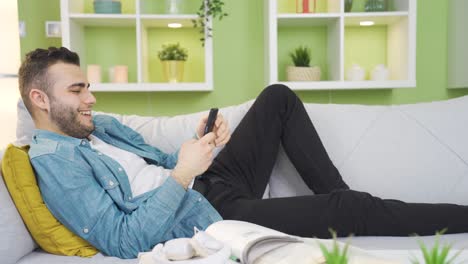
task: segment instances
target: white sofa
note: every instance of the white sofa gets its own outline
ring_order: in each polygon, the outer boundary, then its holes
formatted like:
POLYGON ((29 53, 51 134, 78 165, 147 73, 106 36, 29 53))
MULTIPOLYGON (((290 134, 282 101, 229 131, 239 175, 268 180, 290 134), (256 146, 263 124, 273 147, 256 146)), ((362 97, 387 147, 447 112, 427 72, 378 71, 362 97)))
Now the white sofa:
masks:
MULTIPOLYGON (((321 104, 306 104, 307 110, 316 127, 331 158, 351 188, 362 191, 366 191, 383 198, 395 198, 410 202, 453 203, 468 205, 468 96, 445 101, 396 106, 376 106, 321 104)), ((122 260, 104 256, 99 254, 92 258, 67 257, 48 254, 40 250, 31 238, 9 196, 2 179, 0 183, 0 263, 6 264, 19 263, 137 263, 137 260, 122 260)), ((115 115, 124 123, 142 133, 146 140, 165 151, 172 152, 186 139, 191 138, 200 113, 170 117, 159 118, 115 115)), ((384 255, 401 259, 403 263, 410 263, 409 256, 419 257, 417 240, 412 237, 353 237, 350 244, 384 255)), ((274 197, 311 193, 302 183, 300 177, 281 150, 266 195, 274 197)), ((18 144, 28 144, 33 125, 21 101, 18 106, 18 144)), ((234 129, 253 101, 251 101, 240 105, 223 108, 220 110, 234 129)), ((444 235, 442 241, 454 243, 454 249, 464 249, 459 259, 464 260, 468 259, 468 233, 463 234, 444 235)), ((434 242, 434 236, 420 238, 427 243, 434 242)))

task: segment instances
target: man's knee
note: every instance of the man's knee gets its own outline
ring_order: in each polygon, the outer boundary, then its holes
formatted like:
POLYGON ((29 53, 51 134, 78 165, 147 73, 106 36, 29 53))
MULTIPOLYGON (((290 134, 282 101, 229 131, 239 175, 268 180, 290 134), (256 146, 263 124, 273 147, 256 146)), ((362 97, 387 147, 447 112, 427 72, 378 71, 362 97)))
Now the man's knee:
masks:
POLYGON ((261 92, 260 96, 265 94, 268 95, 283 98, 290 96, 296 96, 296 95, 288 86, 281 84, 273 84, 268 86, 261 92))
POLYGON ((341 191, 337 191, 331 195, 334 196, 333 202, 336 207, 347 210, 348 209, 363 210, 367 209, 372 206, 372 204, 375 200, 373 196, 368 193, 364 192, 360 192, 351 190, 345 190, 341 191))
POLYGON ((293 103, 297 100, 297 96, 290 88, 285 85, 279 84, 274 84, 266 87, 260 94, 257 99, 258 100, 264 100, 272 107, 279 107, 279 105, 284 105, 289 103, 293 103))

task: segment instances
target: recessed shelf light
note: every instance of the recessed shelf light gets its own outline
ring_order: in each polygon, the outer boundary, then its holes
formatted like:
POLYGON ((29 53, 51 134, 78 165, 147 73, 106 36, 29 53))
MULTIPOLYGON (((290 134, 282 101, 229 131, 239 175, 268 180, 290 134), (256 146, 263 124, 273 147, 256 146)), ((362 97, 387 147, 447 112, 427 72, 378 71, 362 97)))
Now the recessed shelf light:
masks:
POLYGON ((360 21, 360 26, 372 26, 376 23, 374 21, 360 21))
POLYGON ((168 26, 170 28, 181 28, 182 26, 182 24, 180 23, 169 23, 168 26))

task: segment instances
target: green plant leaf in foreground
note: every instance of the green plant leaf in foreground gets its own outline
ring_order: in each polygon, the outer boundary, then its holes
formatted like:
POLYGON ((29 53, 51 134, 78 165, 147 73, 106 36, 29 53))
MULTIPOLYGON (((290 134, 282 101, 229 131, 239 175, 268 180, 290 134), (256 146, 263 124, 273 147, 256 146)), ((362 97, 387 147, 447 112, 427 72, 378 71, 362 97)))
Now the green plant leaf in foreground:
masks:
MULTIPOLYGON (((434 246, 430 249, 420 240, 418 240, 418 243, 422 252, 424 259, 424 264, 453 264, 456 258, 461 254, 462 250, 461 250, 456 253, 449 259, 447 259, 449 253, 453 245, 449 244, 440 245, 440 237, 446 232, 446 228, 441 231, 437 231, 434 246)), ((415 257, 410 261, 414 264, 421 264, 415 257)))
POLYGON ((348 254, 349 243, 346 243, 342 250, 341 251, 337 240, 337 235, 335 231, 331 229, 330 229, 333 239, 333 243, 331 251, 323 244, 319 242, 318 243, 322 253, 325 259, 327 264, 347 264, 348 262, 348 258, 347 254, 348 254))

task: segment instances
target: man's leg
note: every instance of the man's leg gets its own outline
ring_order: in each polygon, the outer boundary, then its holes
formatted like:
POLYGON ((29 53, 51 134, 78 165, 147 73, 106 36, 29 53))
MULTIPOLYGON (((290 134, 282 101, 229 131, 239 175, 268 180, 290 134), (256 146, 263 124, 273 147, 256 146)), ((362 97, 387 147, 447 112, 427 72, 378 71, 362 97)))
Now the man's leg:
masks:
POLYGON ((308 236, 329 237, 328 227, 338 230, 340 235, 347 235, 351 233, 358 235, 406 235, 416 233, 423 235, 433 234, 438 230, 448 227, 448 232, 468 232, 468 207, 455 205, 409 204, 393 200, 383 200, 364 193, 349 190, 329 158, 301 102, 290 90, 283 86, 272 86, 264 90, 234 132, 231 141, 219 154, 207 172, 205 179, 213 179, 204 195, 215 207, 225 219, 243 220, 272 228, 295 235, 308 236), (280 140, 286 152, 309 187, 315 191, 318 195, 284 198, 260 200, 275 162, 280 140))
POLYGON ((215 159, 206 174, 207 178, 212 177, 219 178, 228 185, 235 186, 238 191, 243 193, 249 198, 261 198, 268 182, 276 159, 280 142, 282 143, 286 153, 309 188, 317 194, 330 192, 337 189, 348 189, 341 176, 331 161, 302 103, 295 93, 283 85, 272 85, 263 90, 233 133, 230 141, 215 159))
MULTIPOLYGON (((374 197, 367 193, 348 190, 340 190, 327 194, 282 198, 264 199, 251 199, 235 198, 227 195, 219 208, 221 214, 225 219, 247 221, 278 230, 289 234, 308 237, 330 238, 328 229, 332 228, 341 236, 352 234, 360 236, 406 236, 414 234, 423 235, 433 235, 437 232, 447 227, 447 233, 457 233, 468 232, 468 206, 445 204, 426 204, 406 203, 394 200, 385 200, 374 197)), ((218 200, 214 197, 221 192, 223 185, 215 185, 213 191, 207 194, 208 200, 218 200)))

